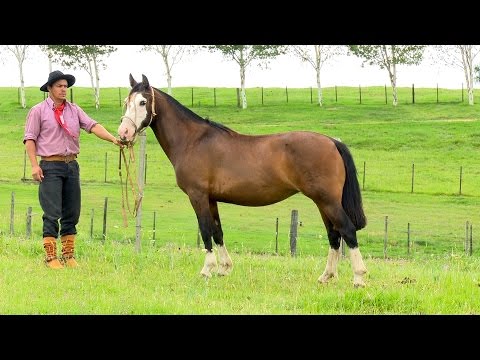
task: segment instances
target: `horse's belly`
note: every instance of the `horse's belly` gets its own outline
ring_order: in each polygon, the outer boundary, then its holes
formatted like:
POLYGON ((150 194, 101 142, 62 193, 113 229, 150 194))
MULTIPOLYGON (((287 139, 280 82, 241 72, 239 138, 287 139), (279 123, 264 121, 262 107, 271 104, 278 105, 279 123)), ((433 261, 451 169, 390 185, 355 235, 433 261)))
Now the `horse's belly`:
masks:
POLYGON ((229 191, 219 191, 211 194, 211 198, 221 202, 229 203, 246 206, 263 206, 273 204, 283 200, 297 193, 299 190, 285 187, 272 187, 274 186, 267 187, 257 186, 251 185, 253 186, 246 186, 227 189, 229 191))

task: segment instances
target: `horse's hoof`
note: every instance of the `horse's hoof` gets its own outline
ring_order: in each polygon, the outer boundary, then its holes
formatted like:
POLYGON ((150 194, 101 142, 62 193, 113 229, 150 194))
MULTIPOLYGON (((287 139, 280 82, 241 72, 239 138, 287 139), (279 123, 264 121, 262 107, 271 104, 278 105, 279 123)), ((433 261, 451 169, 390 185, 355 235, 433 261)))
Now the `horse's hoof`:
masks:
POLYGON ((218 271, 218 275, 223 276, 229 275, 232 270, 232 266, 226 264, 224 265, 220 265, 218 271))
POLYGON ((202 269, 202 272, 201 270, 200 275, 204 276, 206 278, 211 278, 212 276, 211 272, 204 269, 202 269))
POLYGON ((332 273, 324 273, 318 278, 318 282, 321 283, 327 283, 330 279, 339 277, 337 276, 339 275, 332 273))

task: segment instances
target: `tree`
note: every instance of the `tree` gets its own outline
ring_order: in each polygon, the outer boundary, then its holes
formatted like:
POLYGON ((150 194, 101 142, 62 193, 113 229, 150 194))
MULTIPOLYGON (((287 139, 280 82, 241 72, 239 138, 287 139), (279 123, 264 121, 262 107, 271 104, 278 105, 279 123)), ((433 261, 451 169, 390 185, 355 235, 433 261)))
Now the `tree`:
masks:
POLYGON ((247 109, 247 101, 245 89, 245 80, 246 70, 249 65, 255 61, 258 61, 258 65, 261 66, 268 67, 269 60, 286 53, 287 49, 287 46, 279 45, 207 45, 205 46, 210 52, 217 51, 221 52, 225 58, 235 61, 239 66, 241 85, 241 89, 242 109, 247 109))
POLYGON ((23 66, 23 62, 25 61, 27 52, 29 45, 5 45, 4 48, 14 54, 17 60, 19 69, 20 85, 20 94, 21 104, 22 108, 26 109, 26 100, 24 83, 23 66))
POLYGON ((460 68, 464 73, 468 93, 469 105, 474 105, 474 67, 473 63, 480 51, 480 46, 470 45, 440 45, 434 46, 435 50, 435 58, 447 65, 460 68))
POLYGON ((39 45, 40 50, 46 54, 48 58, 49 64, 49 72, 50 74, 53 70, 52 69, 52 60, 53 54, 51 49, 46 45, 39 45))
POLYGON ((98 110, 100 106, 100 88, 99 84, 100 80, 100 67, 106 70, 106 66, 103 62, 102 57, 111 55, 110 53, 115 52, 118 48, 108 45, 47 45, 47 50, 51 51, 52 55, 52 60, 54 63, 58 63, 65 67, 72 67, 74 70, 79 68, 85 70, 90 75, 91 85, 94 95, 96 109, 98 110))
POLYGON ((144 45, 140 51, 144 51, 146 52, 150 51, 154 52, 158 54, 162 57, 163 62, 165 66, 165 74, 167 79, 168 93, 170 96, 172 93, 172 70, 174 65, 180 62, 183 56, 189 54, 194 54, 197 50, 196 46, 181 45, 144 45))
POLYGON ((319 106, 323 106, 323 99, 321 83, 321 69, 324 64, 334 56, 342 54, 344 46, 330 45, 291 45, 291 50, 295 56, 299 57, 302 61, 310 64, 314 69, 316 73, 316 80, 318 92, 318 102, 319 106))
POLYGON ((426 46, 424 45, 349 45, 350 52, 363 59, 362 67, 366 62, 370 65, 377 65, 382 69, 387 69, 392 88, 393 104, 395 107, 398 103, 397 88, 397 80, 396 65, 418 65, 421 61, 423 57, 423 53, 426 46))

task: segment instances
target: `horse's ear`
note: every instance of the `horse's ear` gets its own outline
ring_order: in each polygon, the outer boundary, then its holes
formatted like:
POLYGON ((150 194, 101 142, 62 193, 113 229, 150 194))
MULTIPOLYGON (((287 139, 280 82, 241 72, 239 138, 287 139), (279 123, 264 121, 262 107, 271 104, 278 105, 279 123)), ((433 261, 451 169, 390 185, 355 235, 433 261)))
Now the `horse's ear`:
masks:
POLYGON ((149 82, 146 76, 142 74, 142 81, 143 85, 147 88, 150 87, 149 82))
POLYGON ((131 73, 130 72, 129 78, 130 84, 132 88, 138 83, 136 81, 133 77, 131 73))

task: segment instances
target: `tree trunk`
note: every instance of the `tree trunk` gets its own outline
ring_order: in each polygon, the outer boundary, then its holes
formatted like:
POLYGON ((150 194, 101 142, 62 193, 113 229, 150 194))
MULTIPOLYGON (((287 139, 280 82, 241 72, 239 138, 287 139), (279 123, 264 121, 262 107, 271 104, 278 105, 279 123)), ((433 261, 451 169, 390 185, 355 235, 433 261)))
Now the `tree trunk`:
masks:
POLYGON ((95 106, 97 111, 100 107, 100 96, 99 77, 99 72, 98 65, 96 61, 96 57, 95 56, 93 57, 95 76, 95 106))
POLYGON ((241 85, 241 93, 242 109, 246 109, 247 107, 247 102, 245 86, 245 66, 243 65, 240 66, 241 85))
POLYGON ((316 71, 316 75, 318 94, 318 104, 319 106, 323 106, 323 97, 321 84, 320 73, 320 68, 317 68, 316 71))

